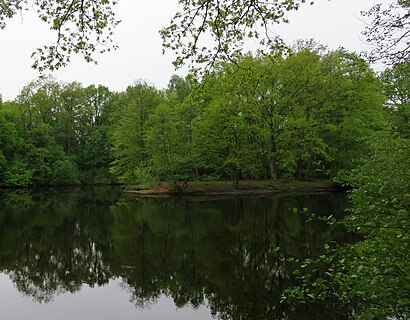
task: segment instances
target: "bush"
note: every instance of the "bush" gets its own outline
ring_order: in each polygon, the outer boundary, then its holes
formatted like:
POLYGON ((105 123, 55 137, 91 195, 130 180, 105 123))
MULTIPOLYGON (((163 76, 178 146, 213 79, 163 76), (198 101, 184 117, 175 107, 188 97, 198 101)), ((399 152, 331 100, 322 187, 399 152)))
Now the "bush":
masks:
POLYGON ((23 187, 31 185, 32 181, 32 171, 27 168, 26 164, 19 160, 15 160, 12 164, 10 168, 6 171, 5 176, 5 183, 7 186, 16 187, 23 187))
POLYGON ((52 179, 51 184, 58 185, 74 185, 80 183, 79 178, 79 173, 76 165, 69 158, 65 159, 57 160, 53 165, 52 175, 52 179))

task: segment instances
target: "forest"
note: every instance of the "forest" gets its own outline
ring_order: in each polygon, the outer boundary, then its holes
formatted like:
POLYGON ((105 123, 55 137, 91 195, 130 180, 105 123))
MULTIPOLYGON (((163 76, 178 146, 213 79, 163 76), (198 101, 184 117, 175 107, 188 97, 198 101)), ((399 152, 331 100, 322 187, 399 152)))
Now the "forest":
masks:
POLYGON ((404 140, 409 137, 408 77, 410 68, 408 63, 400 64, 377 75, 361 57, 343 50, 331 51, 313 42, 299 42, 290 54, 244 55, 238 63, 218 63, 202 82, 192 74, 185 77, 172 76, 166 89, 160 90, 145 81, 138 81, 127 87, 124 92, 113 92, 101 85, 82 86, 79 82, 63 83, 51 77, 40 78, 27 84, 14 101, 3 101, 0 106, 0 180, 2 186, 15 187, 55 185, 104 184, 119 183, 153 185, 161 181, 176 182, 181 181, 231 179, 236 186, 241 179, 296 179, 329 178, 340 184, 347 183, 347 174, 367 158, 376 144, 385 139, 404 140))

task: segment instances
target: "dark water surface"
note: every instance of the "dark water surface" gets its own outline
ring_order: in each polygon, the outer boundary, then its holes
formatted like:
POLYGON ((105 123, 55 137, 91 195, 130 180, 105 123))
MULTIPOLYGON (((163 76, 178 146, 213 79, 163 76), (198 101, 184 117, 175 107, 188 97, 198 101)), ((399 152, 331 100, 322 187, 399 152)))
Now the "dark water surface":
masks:
POLYGON ((50 189, 36 192, 28 190, 0 191, 0 319, 14 320, 59 319, 199 319, 348 319, 348 311, 329 303, 293 305, 280 302, 281 291, 291 283, 292 267, 272 253, 272 248, 280 246, 282 256, 304 258, 321 254, 325 243, 333 240, 344 242, 350 237, 340 227, 330 227, 322 222, 307 222, 305 214, 293 212, 292 208, 307 208, 315 214, 342 217, 345 206, 345 195, 340 193, 325 193, 310 195, 278 195, 266 197, 249 197, 217 200, 191 199, 146 199, 123 193, 120 189, 103 187, 90 189, 50 189))

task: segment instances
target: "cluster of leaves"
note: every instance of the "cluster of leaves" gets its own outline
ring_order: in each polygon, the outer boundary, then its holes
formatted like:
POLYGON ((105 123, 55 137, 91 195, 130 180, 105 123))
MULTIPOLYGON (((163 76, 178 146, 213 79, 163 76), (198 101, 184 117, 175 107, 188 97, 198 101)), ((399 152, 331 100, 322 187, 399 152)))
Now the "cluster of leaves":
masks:
POLYGON ((31 1, 27 0, 16 1, 12 0, 0 1, 0 29, 6 28, 6 20, 25 10, 34 10, 42 21, 48 24, 51 30, 56 33, 56 40, 54 44, 46 45, 42 48, 38 48, 32 55, 34 59, 33 67, 41 71, 58 69, 67 65, 70 61, 72 54, 81 53, 87 62, 96 62, 94 58, 95 52, 103 53, 118 48, 113 43, 112 38, 114 29, 120 22, 116 20, 113 8, 118 2, 114 0, 106 0, 102 1, 96 0, 87 1, 79 0, 72 0, 68 1, 64 0, 35 0, 31 1))
POLYGON ((212 66, 215 62, 223 60, 230 60, 240 57, 247 39, 256 39, 264 47, 270 51, 274 48, 284 48, 285 44, 282 39, 270 29, 276 24, 289 22, 286 16, 287 11, 296 10, 307 0, 256 1, 252 0, 232 0, 228 1, 208 0, 183 0, 178 2, 182 5, 181 11, 176 13, 169 26, 160 31, 163 41, 163 50, 173 50, 177 57, 173 64, 179 68, 184 64, 212 66))

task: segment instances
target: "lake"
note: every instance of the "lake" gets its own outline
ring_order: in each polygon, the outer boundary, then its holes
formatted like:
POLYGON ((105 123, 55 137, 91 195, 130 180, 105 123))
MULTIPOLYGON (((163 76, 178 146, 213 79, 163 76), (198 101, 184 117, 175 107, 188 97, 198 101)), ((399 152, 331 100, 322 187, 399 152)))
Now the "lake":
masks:
POLYGON ((339 226, 330 226, 321 221, 308 221, 303 207, 318 215, 343 216, 346 203, 345 194, 336 192, 292 195, 287 194, 219 199, 191 198, 141 198, 113 187, 68 188, 36 190, 0 190, 0 318, 9 320, 64 319, 196 319, 200 320, 221 319, 349 319, 352 311, 330 302, 312 304, 280 303, 282 291, 292 283, 292 265, 284 259, 288 257, 303 258, 321 255, 325 244, 331 241, 346 242, 352 237, 339 226), (279 253, 273 253, 275 247, 280 247, 279 253))

